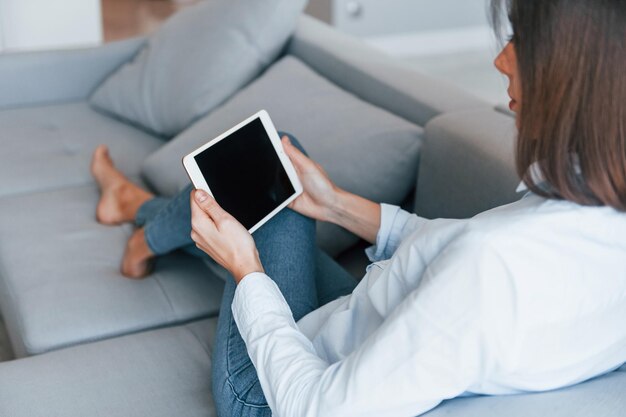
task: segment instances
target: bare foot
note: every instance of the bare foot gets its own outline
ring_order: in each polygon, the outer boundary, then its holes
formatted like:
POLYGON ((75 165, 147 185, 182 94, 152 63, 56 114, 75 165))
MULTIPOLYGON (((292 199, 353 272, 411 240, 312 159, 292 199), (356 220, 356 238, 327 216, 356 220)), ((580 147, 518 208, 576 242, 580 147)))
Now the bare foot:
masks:
POLYGON ((100 144, 94 152, 91 164, 91 171, 101 190, 101 197, 96 210, 96 217, 99 223, 109 225, 113 225, 133 221, 138 210, 141 205, 153 197, 152 194, 142 189, 128 180, 118 169, 116 169, 106 146, 100 144))
POLYGON ((153 262, 155 256, 150 249, 145 239, 144 229, 140 228, 135 231, 128 240, 122 262, 121 271, 124 276, 134 279, 141 279, 146 277, 152 272, 153 262))

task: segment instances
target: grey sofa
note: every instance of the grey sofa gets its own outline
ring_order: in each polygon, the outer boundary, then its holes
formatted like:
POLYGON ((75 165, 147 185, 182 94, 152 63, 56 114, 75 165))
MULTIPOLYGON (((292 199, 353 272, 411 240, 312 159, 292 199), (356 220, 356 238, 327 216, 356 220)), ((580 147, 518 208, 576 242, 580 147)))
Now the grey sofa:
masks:
MULTIPOLYGON (((0 55, 0 190, 0 306, 17 360, 0 363, 0 416, 215 416, 210 393, 210 354, 223 282, 207 265, 180 252, 160 259, 152 277, 140 282, 124 279, 117 270, 131 226, 105 227, 96 223, 94 216, 98 193, 87 168, 95 144, 108 143, 120 168, 135 181, 142 182, 141 167, 145 157, 165 145, 162 139, 91 109, 86 99, 110 72, 131 58, 145 42, 141 38, 92 49, 0 55)), ((491 106, 452 87, 429 78, 312 19, 303 17, 283 54, 294 56, 342 89, 423 129, 418 176, 409 171, 415 191, 404 203, 425 217, 466 217, 519 198, 514 192, 518 180, 512 168, 514 121, 509 115, 495 111, 491 106)), ((556 392, 505 397, 452 399, 428 414, 432 416, 526 416, 530 415, 623 416, 626 412, 626 367, 603 377, 556 392)), ((358 273, 363 261, 357 248, 339 256, 340 262, 358 273)))

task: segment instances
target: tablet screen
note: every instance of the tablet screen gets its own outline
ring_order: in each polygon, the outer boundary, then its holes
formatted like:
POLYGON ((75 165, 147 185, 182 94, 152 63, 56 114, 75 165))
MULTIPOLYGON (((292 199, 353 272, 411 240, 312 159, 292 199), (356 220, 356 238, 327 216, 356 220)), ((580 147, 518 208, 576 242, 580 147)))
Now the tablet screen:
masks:
POLYGON ((245 227, 250 229, 295 193, 293 186, 260 119, 257 118, 251 122, 196 156, 195 160, 207 183, 216 201, 245 227))

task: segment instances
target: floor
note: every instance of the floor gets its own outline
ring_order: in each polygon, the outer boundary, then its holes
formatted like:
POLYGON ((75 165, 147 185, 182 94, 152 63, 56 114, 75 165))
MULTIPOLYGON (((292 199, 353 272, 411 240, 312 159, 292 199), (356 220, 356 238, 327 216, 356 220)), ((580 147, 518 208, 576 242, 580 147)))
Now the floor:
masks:
POLYGON ((154 31, 169 16, 179 10, 198 1, 196 0, 101 0, 102 8, 103 25, 105 42, 113 41, 127 38, 150 33, 154 31))
MULTIPOLYGON (((505 80, 497 72, 493 66, 494 52, 485 50, 477 50, 446 55, 424 56, 415 56, 402 58, 418 70, 434 77, 448 81, 492 103, 508 103, 505 80)), ((112 41, 150 33, 156 29, 167 17, 179 10, 198 1, 195 0, 102 0, 102 7, 105 41, 112 41)), ((0 317, 0 361, 8 360, 13 357, 4 325, 0 317)))

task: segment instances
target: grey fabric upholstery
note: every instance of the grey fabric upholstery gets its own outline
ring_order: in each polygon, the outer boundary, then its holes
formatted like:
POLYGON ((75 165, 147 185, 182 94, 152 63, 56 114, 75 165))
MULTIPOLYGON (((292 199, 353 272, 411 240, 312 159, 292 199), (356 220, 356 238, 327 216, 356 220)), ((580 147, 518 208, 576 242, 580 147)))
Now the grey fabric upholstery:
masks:
MULTIPOLYGON (((86 416, 118 417, 215 416, 215 410, 211 396, 210 373, 210 353, 215 335, 216 319, 211 319, 182 326, 141 333, 71 348, 11 362, 0 364, 0 409, 3 415, 14 417, 81 417, 86 416)), ((508 396, 459 398, 445 402, 424 416, 431 417, 518 417, 539 416, 562 417, 621 417, 626 407, 626 373, 623 369, 572 387, 550 392, 508 396)))
POLYGON ((11 53, 3 52, 0 56, 0 108, 24 106, 39 106, 52 103, 58 104, 64 102, 86 99, 103 80, 113 71, 136 54, 145 41, 142 37, 108 44, 99 47, 69 50, 11 53))
MULTIPOLYGON (((294 134, 299 140, 313 159, 319 162, 339 186, 373 200, 399 204, 413 187, 422 129, 384 110, 373 106, 340 89, 313 71, 296 58, 288 56, 277 63, 261 77, 218 109, 157 151, 146 160, 143 171, 147 180, 161 193, 171 194, 188 184, 189 180, 180 162, 183 156, 264 107, 268 111, 278 129, 294 134)), ((357 239, 338 227, 319 223, 318 240, 322 248, 335 255, 355 243, 357 239)))
MULTIPOLYGON (((210 390, 209 350, 215 327, 215 320, 123 336, 119 335, 216 314, 222 284, 205 272, 204 264, 182 255, 169 256, 159 263, 154 277, 140 282, 123 279, 117 269, 130 227, 100 227, 93 218, 97 195, 88 175, 89 156, 96 143, 108 143, 119 166, 128 174, 136 177, 138 161, 161 144, 157 139, 90 111, 84 103, 59 104, 86 98, 110 71, 132 58, 144 41, 140 39, 91 49, 20 54, 0 54, 0 107, 39 106, 0 112, 0 179, 0 306, 17 352, 20 357, 81 342, 86 344, 28 358, 0 364, 0 415, 14 417, 62 416, 67 417, 96 416, 117 417, 214 416, 210 390), (31 161, 30 171, 17 171, 25 161, 31 161), (101 342, 86 343, 106 337, 115 337, 101 342)), ((517 182, 511 157, 514 132, 513 120, 492 110, 468 111, 436 117, 445 112, 484 107, 483 103, 406 68, 352 39, 308 18, 303 18, 288 50, 347 91, 418 124, 429 122, 418 191, 417 211, 426 216, 465 217, 520 197, 513 192, 517 182)), ((619 371, 573 387, 547 393, 517 396, 465 398, 448 401, 429 413, 428 417, 591 416, 613 417, 625 415, 626 365, 619 371)), ((295 108, 296 120, 312 124, 315 120, 304 119, 302 109, 295 108)), ((303 137, 307 134, 285 123, 283 128, 303 137)), ((299 93, 297 84, 289 84, 284 94, 299 93)), ((165 169, 180 168, 179 157, 165 169)), ((209 118, 198 124, 197 135, 204 134, 202 128, 209 118)), ((332 102, 319 112, 334 111, 332 102)), ((225 129, 240 119, 224 121, 225 129)), ((189 130, 189 140, 200 140, 189 130)))
POLYGON ((461 398, 447 401, 429 413, 424 414, 424 417, 528 417, 532 416, 559 417, 623 417, 626 412, 626 371, 617 371, 610 374, 571 387, 549 392, 507 396, 491 396, 461 398))
POLYGON ((17 357, 36 354, 67 346, 218 314, 223 282, 208 272, 206 266, 199 260, 179 253, 158 260, 154 274, 141 281, 130 280, 120 276, 119 267, 126 242, 132 230, 130 225, 118 227, 102 226, 96 222, 94 216, 98 193, 96 186, 85 186, 0 198, 0 305, 17 357))
POLYGON ((211 395, 211 368, 210 355, 216 323, 214 319, 182 326, 137 334, 71 348, 38 356, 0 364, 0 415, 9 417, 214 417, 215 412, 211 395))
POLYGON ((431 121, 426 127, 425 141, 422 152, 416 194, 415 210, 417 214, 429 218, 469 218, 481 212, 519 199, 524 194, 519 194, 515 191, 520 181, 515 171, 514 164, 515 122, 513 118, 492 110, 479 110, 454 113, 443 115, 431 121))
POLYGON ((132 62, 126 64, 107 80, 94 94, 91 101, 94 106, 123 118, 161 135, 170 137, 179 133, 194 120, 210 111, 254 78, 277 57, 296 26, 297 18, 305 7, 305 0, 215 0, 202 2, 178 13, 170 19, 152 36, 147 45, 132 62))
POLYGON ((134 178, 138 177, 141 162, 149 154, 164 143, 143 132, 95 112, 84 102, 37 107, 0 110, 0 141, 2 148, 0 155, 0 176, 2 183, 0 190, 0 197, 11 194, 88 184, 93 182, 89 169, 91 154, 98 144, 107 144, 118 167, 129 176, 134 178))
POLYGON ((419 68, 412 68, 402 61, 379 51, 367 45, 357 38, 339 32, 327 25, 310 17, 302 16, 297 29, 287 49, 287 53, 294 55, 322 75, 330 79, 340 87, 379 107, 386 109, 416 124, 423 126, 432 118, 444 112, 484 108, 489 108, 489 104, 440 80, 435 80, 419 72, 419 68))

